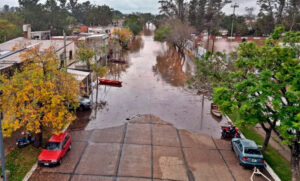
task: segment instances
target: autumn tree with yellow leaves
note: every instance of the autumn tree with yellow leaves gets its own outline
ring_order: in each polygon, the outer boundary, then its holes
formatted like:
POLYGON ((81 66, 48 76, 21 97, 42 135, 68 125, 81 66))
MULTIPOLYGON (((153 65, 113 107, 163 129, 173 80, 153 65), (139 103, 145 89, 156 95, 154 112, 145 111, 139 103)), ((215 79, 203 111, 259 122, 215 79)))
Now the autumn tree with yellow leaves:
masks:
POLYGON ((58 58, 54 53, 54 47, 41 52, 38 46, 27 51, 21 57, 24 63, 20 71, 16 71, 12 77, 0 76, 0 88, 3 92, 3 94, 0 98, 0 111, 4 113, 2 124, 4 132, 4 136, 10 136, 15 131, 20 129, 25 131, 29 131, 36 134, 35 146, 41 146, 42 134, 45 129, 50 130, 55 134, 61 131, 65 126, 76 118, 74 112, 68 110, 68 106, 74 107, 74 110, 78 105, 77 97, 79 93, 79 84, 71 74, 59 69, 60 65, 60 62, 58 58))
POLYGON ((132 33, 129 28, 125 28, 119 29, 115 28, 113 31, 113 35, 114 35, 118 38, 120 43, 123 48, 127 48, 128 46, 129 41, 131 40, 132 34, 132 33))

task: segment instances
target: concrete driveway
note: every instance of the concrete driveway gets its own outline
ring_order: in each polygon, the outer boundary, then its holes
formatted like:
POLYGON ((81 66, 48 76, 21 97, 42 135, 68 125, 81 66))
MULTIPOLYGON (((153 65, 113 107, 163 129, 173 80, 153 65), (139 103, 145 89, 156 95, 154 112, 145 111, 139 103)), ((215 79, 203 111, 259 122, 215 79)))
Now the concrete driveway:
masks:
MULTIPOLYGON (((148 181, 152 180, 157 181, 162 180, 179 181, 198 180, 213 181, 220 180, 224 181, 241 180, 250 180, 251 170, 245 169, 240 166, 236 157, 231 148, 230 142, 195 133, 185 130, 179 130, 168 123, 163 121, 159 118, 152 115, 147 115, 138 117, 121 126, 97 130, 85 131, 72 131, 72 149, 63 160, 61 166, 49 168, 43 167, 39 167, 34 173, 30 179, 32 181, 77 181, 81 180, 88 181, 148 181)), ((255 180, 265 180, 261 177, 255 177, 255 180)))

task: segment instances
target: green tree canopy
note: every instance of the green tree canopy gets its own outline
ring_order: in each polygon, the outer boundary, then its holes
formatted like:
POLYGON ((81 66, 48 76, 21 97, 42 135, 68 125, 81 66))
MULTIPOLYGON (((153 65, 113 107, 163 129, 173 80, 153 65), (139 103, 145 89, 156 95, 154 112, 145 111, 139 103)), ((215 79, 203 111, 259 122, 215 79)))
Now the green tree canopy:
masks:
MULTIPOLYGON (((300 116, 299 112, 300 92, 300 39, 300 32, 284 32, 284 28, 277 28, 267 41, 265 45, 260 47, 252 42, 242 43, 239 48, 237 53, 237 57, 234 62, 234 69, 230 70, 225 62, 222 69, 227 70, 227 75, 223 73, 224 78, 219 81, 215 79, 209 79, 218 83, 214 86, 213 101, 218 105, 222 112, 229 114, 238 114, 237 123, 242 126, 260 123, 263 128, 266 132, 264 147, 267 146, 272 130, 277 129, 285 143, 289 145, 291 149, 291 162, 293 178, 299 177, 299 157, 300 151, 299 147, 300 141, 300 116)), ((211 61, 211 65, 216 63, 211 61)))

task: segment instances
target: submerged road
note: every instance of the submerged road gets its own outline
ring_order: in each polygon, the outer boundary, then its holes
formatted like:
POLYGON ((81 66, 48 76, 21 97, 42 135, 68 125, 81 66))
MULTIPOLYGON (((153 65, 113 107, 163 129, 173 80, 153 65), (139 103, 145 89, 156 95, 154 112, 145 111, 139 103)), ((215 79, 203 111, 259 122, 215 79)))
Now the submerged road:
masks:
POLYGON ((172 124, 177 128, 191 130, 199 133, 203 133, 215 137, 220 137, 220 125, 226 123, 226 120, 215 120, 210 113, 210 101, 205 99, 202 111, 202 96, 194 93, 186 88, 185 84, 194 70, 193 62, 190 58, 182 59, 173 47, 169 47, 166 43, 156 42, 153 39, 153 32, 148 31, 134 41, 125 57, 128 62, 128 65, 119 65, 113 64, 109 65, 110 72, 105 78, 123 81, 123 88, 104 86, 99 86, 99 93, 98 102, 101 102, 101 106, 93 110, 90 121, 85 130, 101 129, 124 124, 127 120, 142 114, 153 114, 172 124))

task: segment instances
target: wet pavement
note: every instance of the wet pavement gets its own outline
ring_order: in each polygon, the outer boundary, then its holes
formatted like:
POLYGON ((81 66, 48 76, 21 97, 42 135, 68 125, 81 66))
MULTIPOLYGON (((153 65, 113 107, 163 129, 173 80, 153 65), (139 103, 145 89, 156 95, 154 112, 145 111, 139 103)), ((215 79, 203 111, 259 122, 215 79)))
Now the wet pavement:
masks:
MULTIPOLYGON (((97 102, 91 111, 79 113, 78 118, 69 128, 72 138, 72 149, 62 161, 62 165, 50 168, 39 166, 30 179, 32 181, 77 181, 81 180, 90 181, 102 180, 107 181, 150 181, 167 180, 171 181, 216 180, 249 180, 251 175, 252 171, 239 166, 238 160, 231 149, 230 141, 220 139, 220 126, 226 124, 227 120, 214 119, 210 113, 210 101, 202 98, 203 96, 186 89, 185 83, 191 75, 194 69, 192 60, 179 56, 173 48, 164 43, 154 42, 152 33, 148 31, 146 34, 135 40, 131 46, 131 50, 123 57, 129 62, 125 65, 117 64, 109 64, 110 71, 107 78, 123 81, 123 87, 99 86, 99 93, 97 101, 95 91, 92 100, 97 102)), ((254 180, 263 180, 260 176, 254 180)))
MULTIPOLYGON (((62 165, 57 167, 38 167, 30 179, 30 181, 77 181, 81 180, 88 181, 94 181, 98 180, 109 181, 128 181, 167 180, 172 181, 203 180, 212 181, 219 180, 232 181, 249 180, 252 172, 251 170, 245 169, 239 165, 237 158, 231 149, 230 142, 190 131, 177 129, 170 124, 153 115, 144 115, 135 118, 120 126, 102 129, 75 131, 71 131, 72 139, 72 149, 62 161, 62 165)), ((254 180, 260 181, 265 179, 261 177, 255 177, 254 180)))
MULTIPOLYGON (((214 119, 210 113, 210 101, 206 99, 202 102, 202 96, 197 94, 186 88, 186 82, 190 77, 194 70, 193 60, 187 57, 184 59, 178 54, 174 48, 169 46, 165 43, 155 42, 150 31, 136 39, 125 57, 128 62, 126 65, 114 64, 109 64, 110 72, 105 78, 123 81, 123 86, 122 88, 99 85, 99 93, 98 102, 103 102, 106 104, 100 109, 96 108, 92 113, 91 120, 85 130, 101 129, 120 125, 126 122, 126 119, 130 119, 141 114, 152 114, 160 117, 164 120, 172 124, 177 128, 190 130, 216 137, 220 137, 220 125, 226 124, 226 120, 220 120, 214 119)), ((96 99, 94 94, 93 101, 96 99)))

